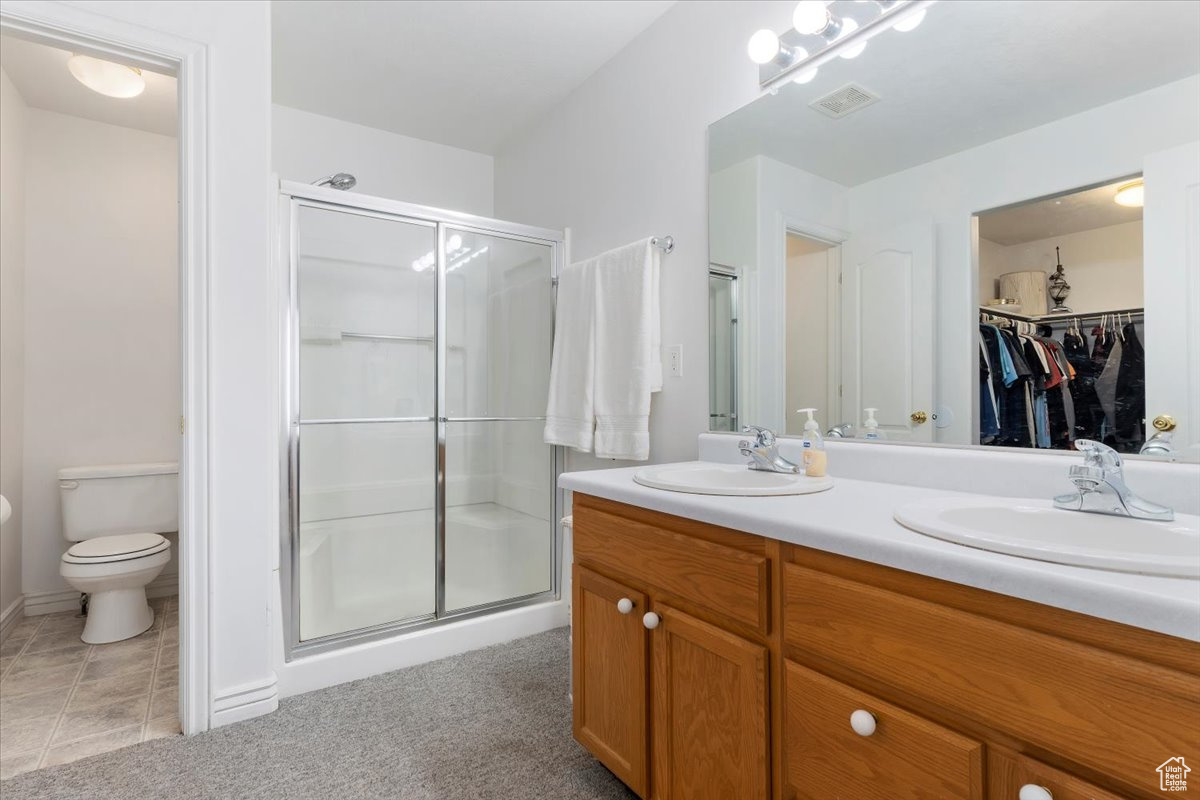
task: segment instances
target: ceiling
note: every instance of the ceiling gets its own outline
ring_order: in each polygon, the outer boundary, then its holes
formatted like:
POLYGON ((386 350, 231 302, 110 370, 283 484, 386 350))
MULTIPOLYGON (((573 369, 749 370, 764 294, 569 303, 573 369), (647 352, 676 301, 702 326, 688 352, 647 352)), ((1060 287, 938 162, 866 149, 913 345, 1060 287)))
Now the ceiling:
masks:
POLYGON ((535 122, 667 10, 674 0, 505 0, 499 3, 474 0, 441 0, 437 2, 377 2, 358 0, 274 0, 272 7, 273 96, 276 103, 417 138, 493 155, 507 138, 535 122))
MULTIPOLYGON (((1159 86, 1200 72, 1200 3, 1145 0, 1138 2, 1078 2, 1035 0, 958 0, 932 5, 923 24, 908 34, 888 31, 872 39, 864 53, 850 62, 839 58, 820 68, 816 79, 805 85, 788 84, 776 95, 766 95, 709 127, 710 169, 715 172, 759 153, 847 186, 853 186, 1159 86), (853 81, 880 96, 881 100, 841 119, 829 119, 807 105, 853 81)), ((835 5, 853 16, 863 5, 840 0, 835 5)))
POLYGON ((1143 220, 1143 208, 1118 205, 1113 201, 1118 189, 1130 181, 1123 180, 1114 183, 1071 194, 1043 199, 1029 203, 979 214, 979 236, 1000 245, 1007 246, 1120 224, 1143 220))
POLYGON ((126 99, 111 98, 92 91, 75 79, 66 66, 72 52, 4 35, 0 39, 0 65, 28 106, 124 127, 170 136, 177 135, 177 108, 176 81, 174 77, 143 70, 146 88, 140 96, 126 99))

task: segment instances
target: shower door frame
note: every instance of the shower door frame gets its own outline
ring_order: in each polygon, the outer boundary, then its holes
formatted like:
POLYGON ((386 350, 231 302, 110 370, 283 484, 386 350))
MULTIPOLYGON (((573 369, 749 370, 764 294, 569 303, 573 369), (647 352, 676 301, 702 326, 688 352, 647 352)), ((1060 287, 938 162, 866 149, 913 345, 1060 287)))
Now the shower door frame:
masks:
POLYGON ((285 661, 395 636, 503 611, 560 600, 562 595, 562 492, 556 485, 564 463, 562 448, 552 447, 553 486, 549 525, 551 536, 551 585, 548 590, 452 611, 446 609, 446 448, 448 424, 455 422, 469 423, 539 421, 546 417, 449 417, 446 412, 446 330, 447 314, 445 234, 446 228, 551 247, 551 329, 556 315, 558 276, 567 259, 565 232, 296 182, 279 181, 279 262, 282 268, 281 373, 283 377, 281 451, 281 528, 280 575, 285 661), (437 269, 435 301, 435 416, 419 420, 436 424, 435 513, 434 613, 374 625, 302 641, 300 637, 299 432, 301 425, 299 414, 299 297, 297 248, 298 212, 302 206, 409 224, 433 225, 436 236, 437 269))

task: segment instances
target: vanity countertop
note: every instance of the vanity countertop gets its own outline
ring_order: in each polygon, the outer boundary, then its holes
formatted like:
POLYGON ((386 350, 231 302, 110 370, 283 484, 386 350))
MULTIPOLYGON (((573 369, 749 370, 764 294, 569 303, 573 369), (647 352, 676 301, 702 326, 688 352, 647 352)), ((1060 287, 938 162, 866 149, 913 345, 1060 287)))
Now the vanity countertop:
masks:
POLYGON ((1056 564, 978 550, 929 537, 907 529, 892 519, 893 510, 902 504, 928 498, 967 495, 962 492, 836 477, 833 489, 816 494, 770 497, 741 497, 696 495, 648 488, 633 482, 638 467, 564 473, 559 479, 561 488, 804 546, 1200 642, 1200 581, 1114 572, 1056 564))

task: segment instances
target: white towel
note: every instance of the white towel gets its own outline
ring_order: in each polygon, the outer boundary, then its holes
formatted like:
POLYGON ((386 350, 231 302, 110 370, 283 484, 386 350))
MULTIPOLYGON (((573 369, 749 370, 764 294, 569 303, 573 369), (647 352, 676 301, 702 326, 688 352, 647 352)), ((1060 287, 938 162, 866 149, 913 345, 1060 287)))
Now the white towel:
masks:
POLYGON ((568 446, 606 458, 645 460, 649 457, 649 418, 651 394, 662 389, 661 340, 659 298, 659 251, 648 239, 610 251, 564 270, 559 282, 556 330, 544 440, 548 443, 568 446))

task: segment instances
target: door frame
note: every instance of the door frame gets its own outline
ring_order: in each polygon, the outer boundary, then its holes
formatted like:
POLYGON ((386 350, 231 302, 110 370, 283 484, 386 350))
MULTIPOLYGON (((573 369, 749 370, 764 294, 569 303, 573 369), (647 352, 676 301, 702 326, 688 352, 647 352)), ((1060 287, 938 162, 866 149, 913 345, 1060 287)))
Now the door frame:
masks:
POLYGON ((209 564, 209 367, 208 340, 209 231, 207 209, 209 193, 207 73, 207 47, 201 43, 57 3, 10 0, 0 10, 0 32, 58 48, 87 53, 174 74, 177 81, 179 131, 178 136, 179 203, 178 232, 180 371, 181 387, 179 481, 179 595, 180 617, 179 710, 182 732, 187 735, 203 732, 211 727, 211 639, 209 602, 213 592, 209 564))

